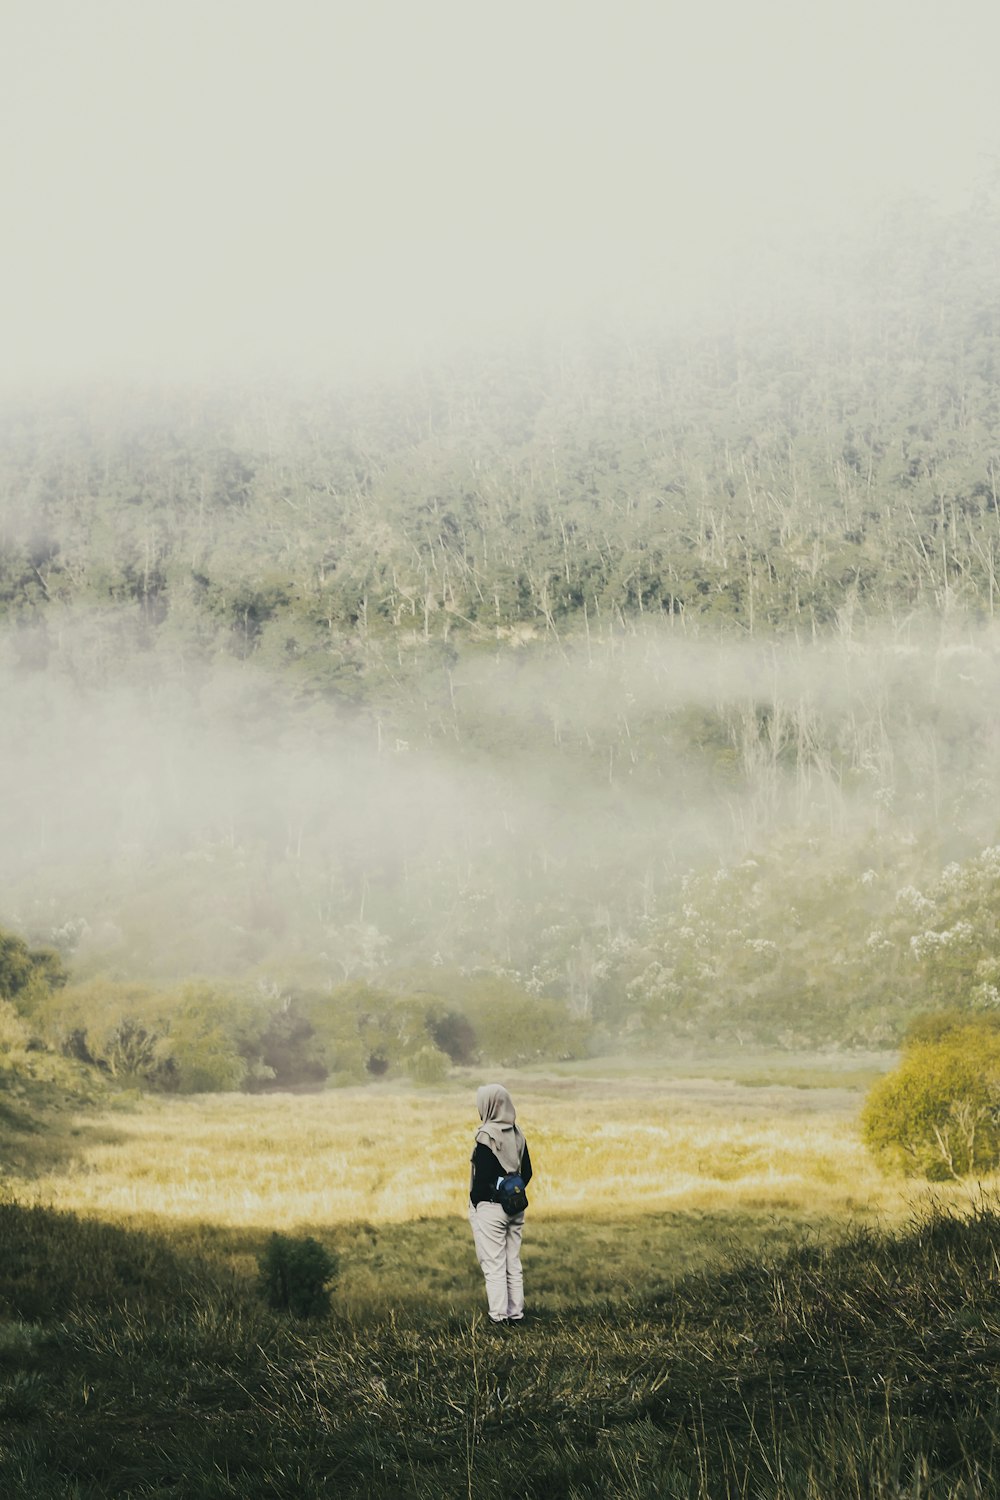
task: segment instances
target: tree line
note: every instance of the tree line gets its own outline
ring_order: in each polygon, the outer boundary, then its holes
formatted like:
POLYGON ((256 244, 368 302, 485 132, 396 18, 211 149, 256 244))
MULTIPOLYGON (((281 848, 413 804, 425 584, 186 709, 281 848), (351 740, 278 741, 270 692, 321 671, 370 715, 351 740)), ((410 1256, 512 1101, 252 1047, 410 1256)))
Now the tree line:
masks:
POLYGON ((26 658, 45 657, 60 608, 129 602, 139 636, 166 638, 178 653, 258 656, 297 676, 303 691, 350 699, 380 690, 400 653, 512 639, 525 630, 549 636, 607 629, 645 615, 744 633, 828 628, 846 612, 868 618, 926 607, 995 615, 999 536, 996 356, 998 302, 991 268, 996 211, 990 202, 951 218, 898 208, 864 250, 829 273, 820 306, 693 332, 646 329, 631 337, 540 337, 380 384, 209 392, 151 390, 130 400, 108 391, 32 403, 9 400, 2 414, 0 610, 21 629, 26 658))

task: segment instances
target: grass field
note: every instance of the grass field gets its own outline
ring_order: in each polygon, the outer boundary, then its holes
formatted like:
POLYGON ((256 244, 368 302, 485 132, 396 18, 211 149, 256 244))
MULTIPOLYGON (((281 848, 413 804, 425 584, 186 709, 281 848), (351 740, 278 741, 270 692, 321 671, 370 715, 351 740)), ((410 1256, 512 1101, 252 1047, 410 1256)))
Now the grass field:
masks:
MULTIPOLYGON (((469 1075, 434 1091, 378 1085, 317 1093, 133 1098, 64 1122, 57 1164, 44 1159, 54 1142, 37 1141, 18 1198, 120 1223, 156 1227, 190 1244, 208 1232, 240 1262, 272 1231, 313 1235, 347 1249, 337 1297, 373 1312, 408 1298, 442 1307, 464 1306, 479 1290, 465 1215, 476 1079, 469 1075)), ((583 1073, 509 1075, 536 1167, 524 1256, 532 1291, 553 1305, 640 1291, 720 1258, 841 1232, 848 1222, 900 1217, 913 1194, 882 1179, 860 1144, 855 1121, 861 1092, 820 1072, 821 1086, 740 1084, 728 1079, 631 1072, 599 1077, 591 1066, 583 1073)))
POLYGON ((625 1071, 589 1067, 507 1076, 538 1167, 523 1250, 530 1321, 506 1337, 483 1323, 484 1294, 464 1211, 477 1077, 458 1077, 436 1092, 375 1086, 316 1094, 127 1099, 96 1113, 63 1113, 49 1132, 17 1137, 0 1222, 0 1493, 32 1499, 327 1496, 638 1497, 942 1500, 994 1494, 995 1369, 1000 1368, 1000 1232, 982 1194, 958 1189, 927 1218, 927 1190, 881 1179, 857 1142, 858 1062, 801 1061, 794 1084, 774 1082, 772 1063, 758 1058, 735 1083, 732 1068, 625 1071), (329 1317, 307 1323, 270 1311, 256 1291, 257 1264, 272 1231, 316 1237, 340 1259, 329 1317))
MULTIPOLYGON (((356 1221, 393 1222, 461 1214, 466 1200, 469 1149, 477 1119, 473 1102, 477 1078, 469 1076, 436 1091, 385 1085, 295 1094, 118 1097, 106 1110, 88 1110, 61 1122, 57 1134, 22 1145, 21 1160, 39 1198, 84 1212, 260 1226, 274 1220, 319 1225, 356 1221)), ((600 1208, 616 1214, 705 1207, 868 1211, 885 1206, 885 1185, 861 1146, 855 1123, 861 1092, 829 1075, 822 1085, 784 1085, 754 1077, 750 1084, 705 1076, 595 1075, 507 1075, 537 1166, 532 1203, 540 1216, 600 1208)))

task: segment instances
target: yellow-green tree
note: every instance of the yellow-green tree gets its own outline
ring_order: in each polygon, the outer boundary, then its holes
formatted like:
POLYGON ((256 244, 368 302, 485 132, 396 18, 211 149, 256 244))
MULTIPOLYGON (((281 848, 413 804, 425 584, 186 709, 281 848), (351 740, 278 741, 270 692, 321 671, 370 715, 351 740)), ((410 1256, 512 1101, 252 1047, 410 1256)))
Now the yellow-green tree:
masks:
POLYGON ((866 1143, 885 1164, 902 1167, 904 1171, 940 1180, 994 1169, 1000 1162, 1000 1021, 954 1015, 914 1028, 898 1066, 878 1080, 869 1093, 861 1120, 866 1143))

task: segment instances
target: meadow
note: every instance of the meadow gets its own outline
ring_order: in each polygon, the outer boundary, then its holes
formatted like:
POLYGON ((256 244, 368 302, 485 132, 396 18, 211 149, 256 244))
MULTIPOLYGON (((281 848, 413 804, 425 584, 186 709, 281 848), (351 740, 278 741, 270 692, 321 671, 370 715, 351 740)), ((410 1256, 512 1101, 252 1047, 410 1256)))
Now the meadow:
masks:
POLYGON ((798 1085, 774 1082, 775 1064, 759 1057, 728 1069, 575 1068, 506 1075, 538 1164, 523 1251, 530 1316, 518 1332, 490 1329, 465 1215, 467 1159, 474 1121, 472 1073, 433 1091, 385 1086, 306 1093, 165 1098, 122 1095, 100 1112, 62 1113, 48 1135, 22 1135, 12 1149, 0 1218, 0 1489, 30 1500, 52 1497, 517 1496, 725 1497, 955 1497, 989 1493, 995 1420, 992 1372, 1000 1365, 999 1227, 982 1189, 945 1191, 881 1178, 859 1144, 856 1119, 870 1065, 849 1058, 789 1065, 798 1085), (316 1238, 340 1260, 329 1316, 305 1321, 272 1311, 257 1293, 257 1264, 273 1231, 316 1238))
MULTIPOLYGON (((344 1249, 338 1304, 374 1314, 407 1300, 448 1310, 476 1306, 478 1288, 465 1215, 477 1076, 469 1072, 434 1090, 387 1084, 307 1093, 213 1094, 194 1099, 125 1093, 104 1110, 73 1115, 62 1124, 57 1162, 45 1161, 54 1141, 35 1141, 36 1160, 18 1190, 19 1200, 163 1232, 192 1244, 206 1231, 225 1239, 235 1264, 245 1270, 261 1239, 271 1232, 316 1236, 344 1249), (416 1240, 422 1245, 418 1257, 405 1248, 387 1269, 387 1244, 416 1240)), ((913 1194, 882 1178, 860 1143, 855 1123, 860 1091, 844 1084, 839 1070, 812 1066, 810 1087, 774 1084, 765 1058, 750 1065, 751 1086, 736 1079, 591 1064, 507 1075, 537 1164, 525 1258, 536 1292, 556 1307, 670 1283, 681 1272, 762 1246, 795 1242, 803 1232, 830 1235, 849 1222, 900 1216, 913 1194)))

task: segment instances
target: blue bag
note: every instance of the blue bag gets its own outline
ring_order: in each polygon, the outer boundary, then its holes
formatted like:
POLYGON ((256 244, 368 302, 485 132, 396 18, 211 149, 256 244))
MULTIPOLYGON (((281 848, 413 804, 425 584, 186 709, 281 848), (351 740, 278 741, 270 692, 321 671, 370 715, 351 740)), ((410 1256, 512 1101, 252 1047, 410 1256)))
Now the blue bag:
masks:
POLYGON ((498 1201, 508 1216, 514 1216, 523 1212, 529 1206, 523 1177, 518 1172, 505 1175, 497 1180, 496 1191, 498 1201))

